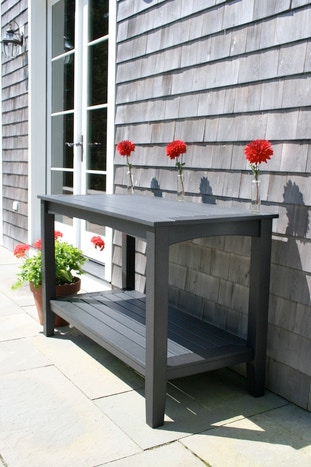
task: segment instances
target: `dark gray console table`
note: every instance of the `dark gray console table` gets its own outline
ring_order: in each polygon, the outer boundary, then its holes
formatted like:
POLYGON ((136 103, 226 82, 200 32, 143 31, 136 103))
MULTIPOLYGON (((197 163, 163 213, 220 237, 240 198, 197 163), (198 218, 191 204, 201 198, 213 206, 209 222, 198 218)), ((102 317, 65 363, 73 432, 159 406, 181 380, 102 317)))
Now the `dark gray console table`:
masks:
POLYGON ((249 391, 253 396, 261 396, 264 392, 271 249, 272 221, 276 214, 253 214, 247 211, 204 204, 172 201, 154 197, 130 195, 41 195, 42 219, 43 288, 45 322, 44 334, 51 337, 54 333, 53 317, 55 312, 109 351, 142 374, 145 378, 146 422, 152 427, 161 426, 164 420, 167 380, 246 362, 249 391), (251 254, 248 333, 246 341, 168 306, 168 277, 169 245, 191 239, 221 235, 239 235, 251 237, 251 254), (55 299, 54 234, 54 223, 55 213, 83 219, 121 231, 123 235, 123 289, 97 293, 83 294, 67 299, 55 299), (146 240, 146 296, 134 290, 135 238, 146 240))

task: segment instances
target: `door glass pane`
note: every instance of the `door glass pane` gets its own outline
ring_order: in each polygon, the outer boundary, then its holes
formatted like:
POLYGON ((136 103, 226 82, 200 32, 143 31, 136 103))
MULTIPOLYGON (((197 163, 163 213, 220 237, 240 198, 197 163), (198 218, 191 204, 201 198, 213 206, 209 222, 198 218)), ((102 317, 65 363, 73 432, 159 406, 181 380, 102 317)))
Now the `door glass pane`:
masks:
POLYGON ((54 194, 73 194, 73 172, 53 171, 52 170, 52 175, 51 180, 52 184, 51 189, 51 193, 54 194))
POLYGON ((106 151, 107 129, 107 111, 106 107, 101 109, 88 110, 88 144, 87 151, 88 155, 87 160, 87 170, 106 170, 106 151))
POLYGON ((109 4, 109 0, 90 0, 89 3, 90 18, 89 27, 89 40, 91 41, 99 38, 104 36, 108 34, 109 4))
POLYGON ((52 62, 52 113, 73 109, 74 107, 74 55, 69 56, 57 59, 52 62))
POLYGON ((89 47, 89 87, 88 106, 99 105, 107 102, 107 84, 108 62, 108 41, 106 40, 102 42, 89 47))
POLYGON ((94 191, 99 192, 97 191, 105 192, 106 190, 106 175, 98 174, 88 174, 87 184, 88 186, 88 193, 92 193, 94 191))
POLYGON ((51 157, 52 155, 51 166, 56 167, 73 168, 73 146, 69 145, 73 142, 73 114, 67 114, 63 115, 57 115, 52 117, 51 140, 51 157))
POLYGON ((52 10, 52 57, 55 57, 64 53, 69 50, 74 49, 75 27, 75 0, 61 0, 53 5, 52 10))

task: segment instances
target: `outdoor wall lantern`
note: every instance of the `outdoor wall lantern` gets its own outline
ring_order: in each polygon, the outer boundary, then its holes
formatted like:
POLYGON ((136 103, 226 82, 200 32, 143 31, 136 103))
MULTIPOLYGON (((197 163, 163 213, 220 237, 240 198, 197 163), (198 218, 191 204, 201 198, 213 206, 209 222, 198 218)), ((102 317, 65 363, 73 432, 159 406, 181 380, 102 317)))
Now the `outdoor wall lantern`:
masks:
POLYGON ((18 56, 23 51, 24 39, 24 35, 17 23, 14 21, 15 25, 15 29, 12 23, 10 23, 5 35, 2 40, 2 51, 4 55, 8 58, 14 58, 18 56))

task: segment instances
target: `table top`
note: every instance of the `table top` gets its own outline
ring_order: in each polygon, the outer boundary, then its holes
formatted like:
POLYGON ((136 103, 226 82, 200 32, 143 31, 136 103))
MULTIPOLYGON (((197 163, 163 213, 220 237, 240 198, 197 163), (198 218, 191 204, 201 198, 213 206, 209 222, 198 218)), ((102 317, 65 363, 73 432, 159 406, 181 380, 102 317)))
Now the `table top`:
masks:
POLYGON ((190 223, 201 224, 205 224, 224 221, 237 221, 265 219, 278 217, 278 214, 269 212, 252 213, 251 211, 245 209, 221 206, 210 204, 182 201, 184 202, 180 202, 151 196, 119 194, 91 194, 87 195, 39 195, 38 197, 43 200, 49 202, 49 209, 53 212, 53 204, 57 212, 57 206, 62 206, 72 209, 72 215, 74 216, 75 210, 82 211, 87 211, 112 218, 126 220, 144 225, 148 225, 153 227, 160 226, 185 225, 190 223))

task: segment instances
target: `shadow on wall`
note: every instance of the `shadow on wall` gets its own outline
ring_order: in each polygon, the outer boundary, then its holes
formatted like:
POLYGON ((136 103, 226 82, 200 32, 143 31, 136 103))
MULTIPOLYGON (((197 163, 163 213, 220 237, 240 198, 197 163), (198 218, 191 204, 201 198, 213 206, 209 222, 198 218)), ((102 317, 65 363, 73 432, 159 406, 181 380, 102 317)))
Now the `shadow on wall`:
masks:
POLYGON ((212 189, 208 180, 207 177, 202 177, 201 179, 199 191, 200 194, 202 199, 202 203, 211 204, 216 204, 216 199, 212 192, 212 189))
POLYGON ((156 178, 152 178, 150 185, 152 193, 153 193, 155 197, 163 197, 163 192, 160 188, 160 186, 156 178))
POLYGON ((287 241, 274 241, 275 261, 279 265, 277 277, 274 278, 273 291, 277 296, 282 297, 294 302, 309 306, 311 304, 310 295, 311 291, 306 277, 311 268, 305 263, 303 255, 303 244, 310 243, 310 239, 306 239, 309 228, 309 222, 308 207, 304 204, 303 195, 296 184, 289 180, 284 188, 283 198, 288 220, 288 224, 286 228, 287 241))
POLYGON ((288 220, 288 225, 286 229, 286 234, 293 236, 301 237, 302 241, 304 241, 306 236, 309 229, 309 225, 308 208, 304 204, 303 199, 303 195, 300 191, 298 186, 290 181, 288 181, 285 187, 283 197, 286 208, 288 220))
MULTIPOLYGON (((208 177, 202 177, 201 180, 199 189, 199 193, 201 197, 202 201, 202 203, 211 204, 216 204, 216 198, 213 194, 211 186, 207 178, 208 177)), ((151 190, 155 197, 163 197, 163 190, 160 189, 160 186, 158 181, 156 178, 152 178, 150 185, 151 190)))

